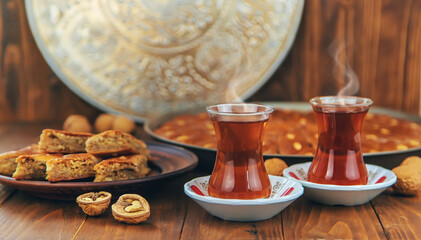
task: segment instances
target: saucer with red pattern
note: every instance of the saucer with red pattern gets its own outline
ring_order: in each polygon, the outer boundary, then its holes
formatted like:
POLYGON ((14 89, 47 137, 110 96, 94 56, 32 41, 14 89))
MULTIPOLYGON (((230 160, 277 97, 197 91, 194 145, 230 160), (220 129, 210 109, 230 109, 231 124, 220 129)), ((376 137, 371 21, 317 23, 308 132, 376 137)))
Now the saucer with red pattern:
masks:
POLYGON ((270 183, 271 181, 272 191, 270 196, 266 198, 248 200, 236 199, 226 199, 211 197, 208 193, 208 184, 210 176, 207 176, 196 178, 188 182, 184 186, 184 192, 198 204, 211 214, 224 220, 237 221, 258 221, 268 219, 273 217, 279 213, 288 206, 295 200, 303 194, 303 186, 295 180, 276 176, 269 175, 270 183))
POLYGON ((307 173, 312 162, 306 162, 308 163, 297 164, 290 166, 283 171, 283 175, 288 178, 295 180, 302 184, 304 188, 304 196, 316 202, 328 205, 340 205, 351 206, 364 204, 370 201, 396 182, 397 178, 395 174, 391 171, 382 167, 370 164, 366 164, 368 175, 368 183, 365 185, 344 185, 322 184, 315 183, 307 181, 307 173))

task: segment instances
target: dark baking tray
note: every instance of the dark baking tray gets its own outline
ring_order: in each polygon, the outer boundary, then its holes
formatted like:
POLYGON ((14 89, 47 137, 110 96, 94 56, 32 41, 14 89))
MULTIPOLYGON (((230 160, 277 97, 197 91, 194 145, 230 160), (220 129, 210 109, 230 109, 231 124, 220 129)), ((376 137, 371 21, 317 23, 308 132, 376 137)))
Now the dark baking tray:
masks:
MULTIPOLYGON (((154 133, 154 130, 167 121, 178 115, 183 114, 197 113, 205 111, 204 107, 180 113, 171 113, 149 119, 144 125, 144 130, 155 139, 161 141, 186 148, 194 152, 199 157, 199 168, 207 172, 211 172, 213 168, 216 155, 216 150, 178 142, 164 138, 154 133)), ((419 148, 413 148, 405 150, 373 153, 364 153, 364 159, 366 163, 382 166, 390 169, 398 165, 407 157, 416 155, 421 157, 421 147, 419 148)), ((369 112, 389 115, 393 117, 399 118, 421 123, 421 118, 417 116, 389 109, 377 107, 372 107, 369 112)), ((283 159, 288 165, 312 161, 313 156, 275 154, 264 154, 264 159, 273 158, 275 157, 283 159)), ((265 104, 271 105, 278 108, 302 111, 311 111, 311 106, 309 103, 297 102, 262 102, 265 104)))

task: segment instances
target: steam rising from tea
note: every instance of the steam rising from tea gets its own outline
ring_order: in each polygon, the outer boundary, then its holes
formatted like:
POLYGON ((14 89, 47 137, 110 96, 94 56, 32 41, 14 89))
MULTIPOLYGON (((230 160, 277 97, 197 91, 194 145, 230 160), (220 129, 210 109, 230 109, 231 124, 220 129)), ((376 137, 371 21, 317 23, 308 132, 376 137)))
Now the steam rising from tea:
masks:
POLYGON ((337 96, 351 96, 356 94, 359 90, 360 86, 358 78, 356 74, 351 67, 349 63, 348 54, 347 53, 351 52, 347 46, 342 42, 335 40, 328 48, 329 53, 335 61, 335 66, 333 72, 334 76, 337 81, 343 81, 344 85, 338 92, 337 96))

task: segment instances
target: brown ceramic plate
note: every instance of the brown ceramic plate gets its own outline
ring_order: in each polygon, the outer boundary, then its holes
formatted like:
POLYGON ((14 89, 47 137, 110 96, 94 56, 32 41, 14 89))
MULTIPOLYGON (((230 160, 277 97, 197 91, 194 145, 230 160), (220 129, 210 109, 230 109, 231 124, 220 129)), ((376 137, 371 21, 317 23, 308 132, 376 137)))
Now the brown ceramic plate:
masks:
POLYGON ((0 175, 0 183, 23 191, 31 195, 43 198, 67 200, 73 200, 80 194, 92 191, 107 191, 116 194, 121 194, 129 192, 138 192, 142 190, 149 189, 170 179, 193 169, 197 165, 198 160, 195 154, 182 148, 160 143, 147 143, 151 154, 150 165, 152 170, 148 177, 132 180, 104 182, 92 182, 93 179, 88 179, 91 181, 79 181, 50 183, 47 181, 17 180, 6 176, 0 175))
MULTIPOLYGON (((200 109, 192 109, 191 111, 179 113, 171 113, 147 120, 144 126, 144 130, 155 139, 168 143, 186 148, 194 152, 200 159, 199 166, 203 171, 211 172, 213 168, 216 155, 216 149, 206 148, 189 144, 187 144, 167 139, 153 132, 154 130, 167 121, 181 114, 205 112, 205 108, 200 109)), ((374 153, 364 153, 364 159, 366 163, 377 165, 390 169, 400 164, 405 157, 416 155, 421 155, 421 147, 404 150, 389 151, 374 153)), ((393 117, 404 119, 415 122, 421 123, 421 117, 389 109, 377 107, 371 107, 369 112, 389 115, 393 117)), ((288 165, 312 161, 313 156, 280 154, 264 154, 264 159, 273 158, 282 158, 288 165)), ((299 102, 263 102, 263 104, 271 105, 278 108, 285 109, 289 109, 301 111, 311 111, 311 106, 309 103, 299 102)))

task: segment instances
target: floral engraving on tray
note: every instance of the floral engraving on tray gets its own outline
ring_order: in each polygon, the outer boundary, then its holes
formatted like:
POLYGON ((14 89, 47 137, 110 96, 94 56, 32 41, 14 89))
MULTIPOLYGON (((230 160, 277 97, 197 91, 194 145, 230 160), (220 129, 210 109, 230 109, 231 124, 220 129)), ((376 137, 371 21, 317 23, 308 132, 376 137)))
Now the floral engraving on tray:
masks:
POLYGON ((78 92, 102 106, 138 116, 148 117, 150 113, 184 110, 200 104, 204 105, 211 102, 234 101, 249 91, 256 83, 260 81, 287 46, 286 42, 291 34, 292 26, 299 15, 301 0, 281 0, 261 1, 239 0, 162 0, 158 1, 136 0, 94 0, 88 1, 35 0, 27 2, 34 18, 31 25, 43 44, 41 48, 48 61, 64 80, 78 92))

